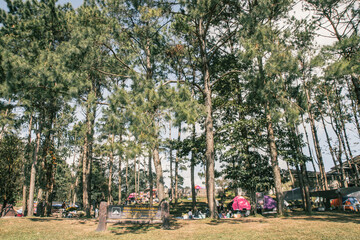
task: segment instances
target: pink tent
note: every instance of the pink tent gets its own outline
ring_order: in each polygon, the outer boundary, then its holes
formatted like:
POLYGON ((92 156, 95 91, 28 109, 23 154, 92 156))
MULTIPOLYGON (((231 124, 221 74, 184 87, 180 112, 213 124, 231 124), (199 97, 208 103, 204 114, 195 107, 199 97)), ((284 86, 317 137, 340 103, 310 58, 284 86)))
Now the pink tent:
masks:
POLYGON ((200 189, 202 188, 198 185, 195 185, 195 189, 200 189))
POLYGON ((235 210, 244 210, 242 209, 250 210, 251 208, 251 206, 249 202, 244 198, 240 196, 236 196, 233 200, 232 209, 235 210))

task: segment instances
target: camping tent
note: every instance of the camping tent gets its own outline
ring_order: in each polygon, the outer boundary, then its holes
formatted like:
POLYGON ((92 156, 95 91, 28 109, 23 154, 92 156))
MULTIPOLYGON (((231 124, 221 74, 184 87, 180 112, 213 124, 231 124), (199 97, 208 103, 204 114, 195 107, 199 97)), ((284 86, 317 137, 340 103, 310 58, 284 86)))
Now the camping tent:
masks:
POLYGON ((240 196, 236 196, 233 200, 232 209, 235 210, 245 210, 243 209, 249 210, 251 209, 251 205, 250 204, 245 198, 240 196))
POLYGON ((271 198, 271 197, 266 195, 265 197, 264 195, 264 209, 267 210, 273 210, 277 207, 277 203, 275 199, 271 198))

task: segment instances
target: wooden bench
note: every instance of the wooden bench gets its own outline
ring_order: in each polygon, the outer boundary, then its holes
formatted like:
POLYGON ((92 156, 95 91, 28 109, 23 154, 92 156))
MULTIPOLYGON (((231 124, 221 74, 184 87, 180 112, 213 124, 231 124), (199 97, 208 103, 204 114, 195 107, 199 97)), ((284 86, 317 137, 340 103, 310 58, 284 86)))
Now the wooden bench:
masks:
POLYGON ((147 205, 131 205, 127 206, 115 205, 110 205, 106 202, 101 202, 99 210, 99 222, 98 227, 95 231, 105 231, 107 228, 107 223, 112 223, 135 224, 151 224, 162 223, 162 229, 169 229, 170 225, 170 221, 169 206, 168 202, 162 201, 158 207, 151 207, 147 205))

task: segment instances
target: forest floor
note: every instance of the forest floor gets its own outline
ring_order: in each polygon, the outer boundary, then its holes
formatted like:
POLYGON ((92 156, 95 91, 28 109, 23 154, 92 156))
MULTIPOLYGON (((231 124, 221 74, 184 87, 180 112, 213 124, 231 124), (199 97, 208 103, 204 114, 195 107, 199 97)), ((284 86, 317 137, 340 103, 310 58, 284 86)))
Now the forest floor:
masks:
POLYGON ((138 239, 155 240, 168 239, 196 239, 200 240, 205 239, 316 239, 355 239, 359 239, 360 233, 360 213, 321 212, 309 216, 302 213, 291 213, 286 217, 282 217, 276 218, 273 216, 262 217, 264 216, 249 217, 237 219, 224 219, 213 221, 209 219, 197 220, 179 220, 175 219, 172 221, 171 230, 162 230, 160 225, 131 225, 109 224, 106 232, 95 232, 98 222, 94 219, 77 219, 26 217, 22 218, 4 218, 0 219, 0 239, 59 239, 63 240, 72 239, 124 239, 129 240, 138 239))

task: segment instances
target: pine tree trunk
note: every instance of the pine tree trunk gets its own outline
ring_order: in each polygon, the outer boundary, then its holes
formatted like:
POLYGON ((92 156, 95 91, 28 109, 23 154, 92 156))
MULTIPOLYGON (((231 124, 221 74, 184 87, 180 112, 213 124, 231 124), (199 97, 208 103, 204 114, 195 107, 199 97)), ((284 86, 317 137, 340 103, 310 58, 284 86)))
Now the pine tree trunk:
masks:
POLYGON ((354 102, 354 96, 352 88, 350 86, 349 80, 347 79, 348 93, 349 91, 350 98, 349 96, 352 109, 355 125, 357 129, 358 133, 359 138, 360 136, 360 125, 358 117, 359 111, 356 104, 354 102))
POLYGON ((139 195, 140 189, 140 162, 138 158, 137 163, 138 163, 138 167, 137 170, 138 168, 137 179, 137 192, 139 195))
POLYGON ((330 119, 330 124, 337 137, 339 145, 338 155, 337 158, 337 162, 339 163, 341 174, 341 180, 342 184, 346 189, 348 186, 348 182, 347 184, 346 178, 345 171, 343 166, 342 159, 343 144, 341 136, 341 128, 340 130, 337 122, 337 118, 333 115, 335 115, 329 101, 329 97, 327 92, 325 92, 325 93, 327 97, 326 99, 328 107, 330 111, 329 115, 330 119), (335 121, 335 125, 334 127, 334 123, 335 121))
MULTIPOLYGON (((360 182, 360 177, 359 170, 357 166, 358 165, 354 163, 353 158, 354 160, 352 153, 351 148, 350 150, 350 145, 348 140, 347 133, 344 121, 345 120, 341 119, 342 128, 344 136, 345 144, 343 145, 346 145, 349 155, 349 166, 353 166, 350 168, 352 168, 355 176, 355 186, 358 186, 360 182)), ((340 113, 341 115, 341 112, 340 113)))
POLYGON ((138 197, 137 192, 138 194, 137 189, 137 158, 135 155, 134 162, 134 190, 136 198, 138 197))
POLYGON ((109 168, 108 185, 108 204, 112 205, 112 182, 113 166, 113 153, 110 153, 109 164, 109 168))
MULTIPOLYGON (((118 199, 119 197, 118 204, 120 205, 122 201, 122 173, 121 175, 122 167, 122 159, 120 154, 119 158, 119 162, 118 177, 118 199)), ((120 141, 121 143, 121 140, 120 141)))
MULTIPOLYGON (((175 204, 179 203, 178 202, 179 195, 178 190, 178 176, 179 160, 179 153, 180 149, 177 149, 177 152, 175 164, 175 204)), ((181 138, 181 122, 179 125, 178 138, 178 142, 180 142, 181 138)))
POLYGON ((195 181, 195 149, 194 151, 195 145, 195 124, 193 124, 192 137, 192 143, 193 141, 192 147, 193 145, 191 152, 191 170, 190 168, 191 174, 190 172, 191 178, 191 183, 192 201, 192 210, 195 211, 196 207, 196 198, 195 181))
POLYGON ((292 184, 292 188, 295 188, 295 184, 293 175, 291 170, 289 166, 289 163, 286 161, 287 166, 290 178, 291 184, 292 184))
POLYGON ((90 217, 91 203, 91 176, 92 154, 92 148, 94 129, 95 113, 96 109, 96 105, 92 107, 90 102, 88 102, 86 116, 86 135, 84 140, 83 155, 83 166, 82 164, 83 170, 82 182, 83 192, 83 208, 86 213, 86 217, 90 217))
MULTIPOLYGON (((170 184, 171 196, 171 200, 174 199, 174 187, 173 170, 173 158, 172 151, 173 153, 172 144, 170 144, 169 154, 170 166, 170 184)), ((170 141, 172 141, 171 130, 172 130, 171 121, 169 123, 170 127, 169 132, 169 137, 170 141)))
POLYGON ((130 196, 129 195, 129 187, 128 174, 129 162, 127 157, 126 162, 125 176, 126 188, 126 197, 130 196))
POLYGON ((320 144, 318 138, 317 132, 315 124, 315 121, 312 114, 311 107, 310 97, 308 89, 304 85, 305 89, 306 96, 308 107, 308 114, 310 122, 313 139, 316 155, 318 160, 318 164, 320 172, 322 183, 322 187, 324 190, 328 190, 329 189, 328 186, 326 174, 323 160, 321 151, 320 144))
POLYGON ((281 179, 280 170, 278 163, 277 154, 277 150, 275 142, 275 138, 272 123, 272 119, 270 111, 268 104, 267 103, 266 110, 267 129, 268 135, 268 143, 270 152, 272 171, 273 169, 274 183, 276 193, 277 203, 277 212, 279 216, 283 215, 283 196, 281 179))
POLYGON ((306 203, 305 198, 306 200, 305 193, 303 178, 303 175, 301 171, 300 172, 299 167, 297 163, 295 166, 298 177, 298 180, 301 193, 302 200, 303 210, 306 211, 306 203))
POLYGON ((329 135, 325 124, 323 115, 321 112, 321 118, 322 122, 326 137, 329 148, 331 155, 334 165, 335 168, 337 173, 340 175, 340 172, 338 164, 336 162, 336 158, 334 152, 334 151, 331 144, 329 135))
POLYGON ((316 169, 314 160, 312 152, 310 145, 308 134, 304 121, 303 116, 301 116, 302 118, 302 123, 304 130, 306 138, 306 143, 308 147, 309 154, 311 159, 312 166, 314 170, 314 172, 316 179, 316 186, 320 186, 319 181, 318 174, 316 169))
POLYGON ((339 164, 341 173, 341 180, 342 184, 346 189, 348 186, 348 182, 347 184, 345 172, 342 161, 342 157, 343 145, 341 137, 339 131, 340 130, 336 128, 333 123, 332 116, 330 116, 331 121, 331 125, 338 139, 339 147, 338 153, 337 160, 339 164))
POLYGON ((152 161, 151 152, 150 150, 149 152, 149 156, 147 157, 149 157, 148 161, 149 169, 149 175, 148 173, 149 179, 149 191, 150 191, 149 195, 149 199, 150 207, 154 206, 153 205, 153 181, 152 168, 152 164, 151 159, 152 161))
POLYGON ((25 217, 27 214, 27 196, 28 186, 27 177, 28 179, 27 170, 27 165, 31 160, 31 156, 30 152, 31 146, 31 141, 32 123, 33 117, 31 114, 29 122, 28 142, 27 143, 26 154, 24 159, 23 170, 23 181, 22 200, 22 212, 25 217))
POLYGON ((358 76, 357 76, 354 74, 352 74, 351 79, 352 82, 354 87, 354 91, 356 96, 358 108, 360 108, 360 85, 358 76))
POLYGON ((28 209, 27 216, 33 216, 34 212, 33 205, 34 207, 34 193, 35 189, 36 171, 38 159, 38 154, 40 146, 40 141, 42 128, 41 126, 42 122, 41 124, 40 122, 38 131, 36 135, 36 145, 33 157, 33 161, 31 167, 30 184, 29 188, 29 192, 28 209))
POLYGON ((79 180, 79 176, 77 172, 74 186, 73 198, 72 201, 73 205, 75 205, 77 200, 77 193, 76 189, 77 189, 79 182, 78 184, 79 180))
POLYGON ((153 150, 153 156, 154 164, 156 172, 157 189, 159 201, 161 201, 163 198, 164 200, 164 184, 163 173, 161 163, 161 161, 159 157, 159 151, 158 149, 159 147, 157 143, 155 147, 153 150))
POLYGON ((303 184, 305 195, 305 211, 310 214, 312 210, 312 207, 310 198, 310 194, 309 183, 307 175, 306 164, 304 163, 300 163, 301 174, 303 175, 303 184))

